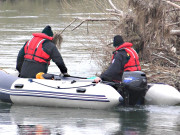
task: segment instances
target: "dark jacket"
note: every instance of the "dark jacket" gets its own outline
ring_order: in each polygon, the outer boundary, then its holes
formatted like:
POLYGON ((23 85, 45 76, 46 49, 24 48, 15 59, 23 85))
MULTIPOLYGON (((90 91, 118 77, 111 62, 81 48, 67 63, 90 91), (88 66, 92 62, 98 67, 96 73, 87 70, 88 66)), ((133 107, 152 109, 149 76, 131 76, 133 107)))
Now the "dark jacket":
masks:
POLYGON ((112 62, 108 68, 105 72, 101 74, 100 78, 105 81, 109 81, 120 82, 122 79, 122 77, 124 69, 124 65, 129 61, 130 57, 128 56, 126 51, 124 50, 120 50, 116 51, 116 54, 115 54, 113 59, 112 62))
MULTIPOLYGON (((19 72, 20 73, 20 77, 27 78, 35 78, 37 73, 42 72, 47 73, 48 69, 48 65, 47 63, 43 63, 37 62, 32 60, 24 59, 25 51, 24 53, 24 48, 27 42, 26 42, 24 46, 23 46, 19 52, 17 59, 17 63, 16 68, 19 72)), ((45 40, 42 45, 43 50, 48 54, 49 54, 53 62, 55 62, 58 67, 62 73, 67 73, 67 69, 62 58, 62 57, 57 48, 53 42, 49 40, 45 40)))

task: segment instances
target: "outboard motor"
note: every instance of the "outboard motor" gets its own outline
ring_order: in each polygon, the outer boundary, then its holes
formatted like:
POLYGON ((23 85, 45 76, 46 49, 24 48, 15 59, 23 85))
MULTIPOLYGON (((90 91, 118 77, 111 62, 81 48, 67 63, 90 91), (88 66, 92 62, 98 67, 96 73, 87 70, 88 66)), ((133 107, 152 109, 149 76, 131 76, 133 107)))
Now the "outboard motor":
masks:
POLYGON ((120 92, 124 99, 124 105, 130 105, 143 104, 145 94, 147 90, 147 79, 145 73, 141 71, 134 71, 132 72, 125 72, 123 73, 122 82, 121 90, 120 92))

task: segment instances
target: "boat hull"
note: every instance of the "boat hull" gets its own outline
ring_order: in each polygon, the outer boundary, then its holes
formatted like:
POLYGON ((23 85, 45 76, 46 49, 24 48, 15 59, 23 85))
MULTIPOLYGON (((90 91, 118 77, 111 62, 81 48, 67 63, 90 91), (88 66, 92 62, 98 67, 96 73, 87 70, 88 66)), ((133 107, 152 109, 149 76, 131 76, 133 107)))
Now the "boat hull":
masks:
POLYGON ((164 84, 150 84, 151 86, 146 93, 145 98, 145 104, 150 105, 169 105, 171 106, 175 105, 179 105, 180 103, 180 92, 178 90, 171 86, 164 84))
MULTIPOLYGON (((59 80, 37 79, 32 79, 20 78, 16 76, 0 71, 0 98, 3 102, 7 102, 15 104, 24 105, 40 106, 61 107, 69 107, 84 108, 99 109, 103 109, 115 107, 123 104, 123 99, 121 95, 111 86, 106 84, 100 83, 96 84, 91 82, 93 80, 84 79, 80 80, 64 78, 59 80)), ((180 105, 180 93, 178 90, 171 86, 163 84, 148 84, 149 88, 146 93, 144 97, 144 105, 180 105)))
POLYGON ((25 105, 41 106, 60 107, 74 107, 83 108, 102 109, 111 108, 117 106, 123 99, 121 95, 112 87, 108 85, 102 84, 95 84, 91 82, 81 82, 62 80, 58 80, 36 79, 28 79, 15 77, 5 73, 5 72, 0 71, 0 75, 3 76, 0 80, 0 99, 5 102, 8 102, 16 104, 25 105), (7 82, 9 82, 5 85, 2 85, 6 83, 7 82))

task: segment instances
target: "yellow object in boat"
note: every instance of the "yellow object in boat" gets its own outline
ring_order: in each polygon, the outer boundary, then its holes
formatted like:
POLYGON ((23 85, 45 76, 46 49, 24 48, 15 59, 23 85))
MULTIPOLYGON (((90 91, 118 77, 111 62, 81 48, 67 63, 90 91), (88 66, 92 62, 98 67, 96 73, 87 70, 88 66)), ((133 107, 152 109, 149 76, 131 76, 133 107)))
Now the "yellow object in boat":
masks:
POLYGON ((43 74, 45 73, 42 72, 40 72, 36 74, 36 79, 44 79, 43 74))

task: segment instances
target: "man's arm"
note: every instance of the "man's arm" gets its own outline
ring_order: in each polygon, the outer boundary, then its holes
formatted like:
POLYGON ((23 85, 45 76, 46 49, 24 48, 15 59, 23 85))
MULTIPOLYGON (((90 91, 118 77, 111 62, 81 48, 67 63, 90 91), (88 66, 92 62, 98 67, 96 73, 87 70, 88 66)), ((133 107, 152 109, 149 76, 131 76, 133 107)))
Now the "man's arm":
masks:
POLYGON ((24 51, 24 47, 26 43, 24 45, 20 50, 18 54, 16 64, 16 68, 19 72, 20 73, 21 72, 21 68, 24 60, 24 55, 25 55, 24 51))
POLYGON ((66 73, 67 73, 67 69, 62 57, 60 53, 55 45, 55 44, 50 41, 45 41, 43 44, 43 48, 46 53, 50 55, 50 59, 51 58, 54 63, 55 61, 55 63, 63 74, 66 73))
POLYGON ((117 53, 112 61, 111 65, 108 68, 103 74, 100 75, 102 76, 100 76, 102 80, 109 81, 120 81, 122 80, 122 76, 124 69, 124 65, 128 62, 127 55, 126 51, 122 50, 121 51, 117 53))

